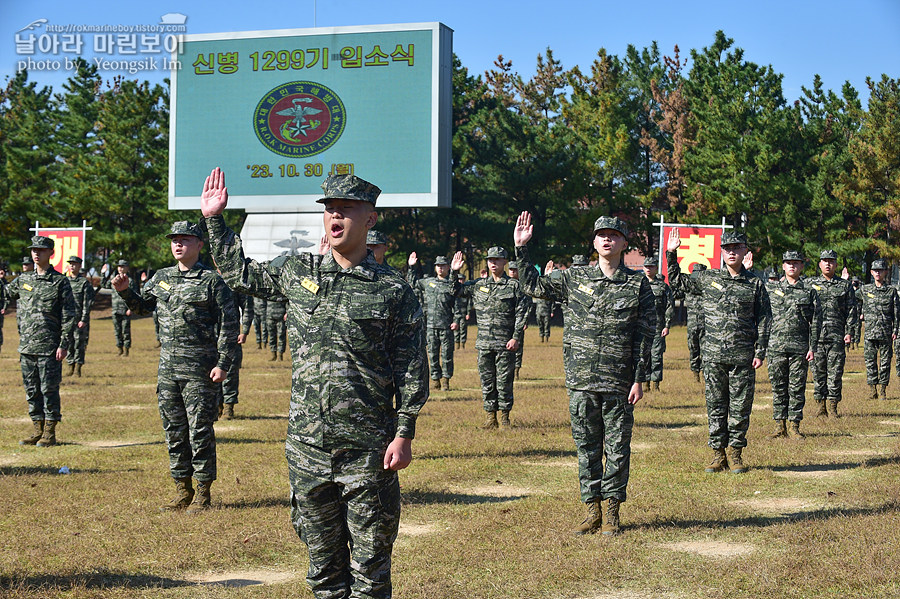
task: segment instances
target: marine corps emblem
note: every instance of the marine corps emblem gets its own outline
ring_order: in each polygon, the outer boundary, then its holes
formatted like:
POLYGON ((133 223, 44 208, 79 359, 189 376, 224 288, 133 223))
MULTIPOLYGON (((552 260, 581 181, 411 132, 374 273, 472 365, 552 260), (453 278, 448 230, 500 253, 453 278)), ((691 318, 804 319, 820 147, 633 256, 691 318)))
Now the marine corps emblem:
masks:
POLYGON ((308 81, 298 81, 281 85, 266 93, 257 105, 254 114, 254 129, 259 140, 266 148, 279 155, 292 158, 302 158, 318 154, 328 149, 339 139, 345 128, 346 115, 343 103, 334 91, 323 85, 308 81))

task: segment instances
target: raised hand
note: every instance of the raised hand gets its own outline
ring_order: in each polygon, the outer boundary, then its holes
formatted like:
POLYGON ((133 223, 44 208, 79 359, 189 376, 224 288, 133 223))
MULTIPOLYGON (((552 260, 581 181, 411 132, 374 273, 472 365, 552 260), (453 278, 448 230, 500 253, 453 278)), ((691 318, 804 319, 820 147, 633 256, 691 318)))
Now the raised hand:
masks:
POLYGON ((417 254, 415 251, 411 253, 410 254, 408 258, 408 265, 410 266, 414 266, 417 262, 417 254))
POLYGON ((529 212, 524 211, 518 216, 514 230, 514 242, 517 247, 526 245, 532 237, 533 233, 533 226, 531 223, 531 216, 529 212))
POLYGON ((318 255, 326 255, 330 249, 330 245, 328 240, 327 235, 323 234, 319 241, 318 250, 318 255))
POLYGON ((451 271, 457 271, 461 270, 464 264, 464 257, 462 251, 457 251, 454 255, 451 261, 451 271))
POLYGON ((752 251, 748 250, 742 261, 743 266, 748 270, 751 270, 753 266, 753 255, 752 251))
POLYGON ((679 248, 681 244, 680 233, 678 229, 672 228, 670 231, 666 247, 667 251, 675 251, 679 248))
POLYGON ((222 214, 227 205, 228 195, 224 172, 217 166, 206 179, 201 196, 201 212, 204 217, 208 217, 222 214))
POLYGON ((123 291, 128 288, 129 283, 129 279, 127 275, 121 274, 117 274, 111 281, 111 286, 118 292, 123 291))
POLYGON ((546 264, 545 266, 544 275, 549 275, 554 269, 555 265, 553 261, 554 260, 549 260, 546 264))

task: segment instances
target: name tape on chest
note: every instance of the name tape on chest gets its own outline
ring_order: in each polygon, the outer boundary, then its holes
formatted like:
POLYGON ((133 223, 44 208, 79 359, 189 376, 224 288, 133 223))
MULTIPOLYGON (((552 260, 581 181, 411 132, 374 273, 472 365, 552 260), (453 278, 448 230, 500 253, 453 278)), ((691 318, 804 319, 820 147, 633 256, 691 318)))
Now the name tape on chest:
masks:
POLYGON ((490 292, 490 288, 486 286, 482 286, 478 289, 482 292, 486 293, 490 292))
POLYGON ((25 289, 27 291, 32 291, 33 289, 30 285, 26 284, 23 284, 23 289, 25 289))
POLYGON ((813 286, 816 290, 821 291, 822 289, 822 287, 814 284, 813 286))
POLYGON ((723 286, 721 285, 717 282, 713 281, 711 284, 713 287, 721 291, 722 289, 723 291, 723 286))
POLYGON ((874 294, 867 292, 867 296, 871 298, 874 298, 875 296, 874 294))
POLYGON ((301 282, 301 286, 315 295, 319 289, 319 285, 315 283, 315 282, 308 278, 304 277, 301 282))
POLYGON ((784 298, 785 294, 783 291, 779 290, 775 289, 777 290, 772 291, 776 294, 784 298))
POLYGON ((579 284, 578 289, 580 292, 585 293, 589 295, 593 295, 594 293, 594 289, 590 287, 583 284, 579 284))
POLYGON ((158 284, 161 288, 167 291, 171 290, 171 286, 168 282, 164 281, 160 281, 158 284))
POLYGON ((430 285, 429 286, 433 288, 435 288, 437 286, 436 283, 432 282, 428 284, 430 285))

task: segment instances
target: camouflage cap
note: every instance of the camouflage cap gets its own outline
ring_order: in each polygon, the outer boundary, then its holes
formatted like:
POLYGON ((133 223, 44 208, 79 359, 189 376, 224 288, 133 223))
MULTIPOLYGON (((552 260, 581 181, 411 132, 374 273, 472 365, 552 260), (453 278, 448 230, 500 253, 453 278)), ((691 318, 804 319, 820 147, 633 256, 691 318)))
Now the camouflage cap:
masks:
POLYGON ((122 259, 117 262, 116 266, 124 267, 128 267, 129 266, 129 262, 123 259, 122 259))
POLYGON ((73 255, 68 258, 67 262, 70 263, 82 264, 83 262, 82 258, 76 255, 73 255))
POLYGON ((31 265, 35 263, 31 257, 31 256, 26 256, 22 258, 22 264, 25 265, 31 265))
POLYGON ((377 199, 381 192, 380 188, 354 175, 330 175, 321 185, 325 195, 316 202, 323 203, 330 199, 345 199, 369 202, 375 207, 377 199))
POLYGON ((444 265, 449 265, 449 262, 446 256, 437 256, 434 263, 435 266, 444 265))
MULTIPOLYGON (((574 255, 572 258, 572 266, 585 266, 589 264, 587 257, 583 255, 574 255)), ((609 227, 602 227, 605 228, 611 228, 609 227)))
POLYGON ((460 281, 464 281, 465 279, 465 275, 461 273, 460 272, 457 276, 460 281))
POLYGON ((31 237, 31 245, 28 246, 28 249, 48 249, 53 250, 55 246, 54 242, 51 238, 43 236, 38 235, 31 237))
POLYGON ((617 217, 607 216, 601 216, 595 221, 593 229, 594 235, 598 231, 604 229, 610 229, 615 230, 627 237, 628 235, 628 226, 623 220, 617 217))
POLYGON ((820 259, 830 259, 837 260, 838 256, 836 251, 832 249, 823 250, 820 254, 820 259))
POLYGON ((743 231, 733 230, 726 230, 722 235, 720 246, 735 245, 744 244, 742 245, 747 245, 748 243, 746 235, 743 231))
POLYGON ((203 240, 203 233, 198 225, 189 221, 177 221, 172 224, 170 233, 165 236, 170 239, 176 236, 182 235, 193 236, 203 240))
POLYGON ((872 261, 871 270, 888 270, 889 268, 888 264, 886 260, 882 258, 879 258, 872 261))
POLYGON ((519 270, 519 265, 517 261, 510 261, 507 266, 509 270, 519 270))
POLYGON ((861 281, 859 277, 858 276, 854 276, 851 278, 851 282, 854 283, 861 283, 861 281))
POLYGON ((494 246, 489 249, 486 257, 490 259, 491 258, 507 259, 508 257, 507 251, 503 248, 498 246, 494 246))
POLYGON ((657 257, 655 256, 650 256, 645 258, 643 265, 646 266, 654 266, 658 267, 659 266, 659 262, 657 257))
POLYGON ((788 250, 783 253, 783 261, 805 261, 805 256, 801 252, 794 250, 788 250))
POLYGON ((389 241, 386 235, 382 232, 370 229, 367 234, 366 243, 368 245, 387 245, 389 241))

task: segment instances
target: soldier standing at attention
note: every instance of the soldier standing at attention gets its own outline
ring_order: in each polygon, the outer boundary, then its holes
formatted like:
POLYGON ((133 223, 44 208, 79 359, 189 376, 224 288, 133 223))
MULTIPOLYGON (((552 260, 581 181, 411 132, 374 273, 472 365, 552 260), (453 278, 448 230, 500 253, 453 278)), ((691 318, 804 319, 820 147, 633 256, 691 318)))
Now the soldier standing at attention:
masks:
POLYGON ((234 408, 239 402, 239 392, 240 370, 242 368, 243 348, 249 334, 254 315, 254 298, 243 293, 234 292, 233 299, 239 315, 240 328, 235 349, 234 359, 225 379, 222 383, 222 390, 223 410, 222 415, 224 420, 231 420, 235 417, 234 408))
MULTIPOLYGON (((857 318, 855 318, 849 330, 851 338, 849 349, 857 349, 862 339, 862 330, 861 321, 857 314, 857 318)), ((855 296, 857 290, 861 287, 862 283, 858 277, 854 276, 851 280, 851 284, 853 295, 855 296)), ((895 354, 900 355, 900 351, 897 351, 895 346, 895 354)), ((848 349, 848 344, 845 343, 845 349, 848 349)), ((898 370, 898 376, 900 376, 900 370, 898 370)))
POLYGON ((542 344, 549 342, 551 327, 551 320, 559 306, 557 303, 539 298, 534 298, 535 310, 537 323, 542 344))
POLYGON ((889 383, 891 362, 893 353, 893 342, 897 339, 900 332, 900 303, 896 289, 887 284, 888 264, 881 258, 873 260, 870 272, 873 278, 873 283, 863 285, 856 293, 856 297, 862 319, 865 324, 864 345, 864 356, 866 367, 867 383, 870 387, 872 399, 886 400, 886 389, 889 383))
POLYGON ((531 265, 527 245, 533 234, 530 213, 524 212, 518 217, 514 233, 517 260, 522 268, 522 284, 526 293, 568 306, 564 330, 563 349, 566 383, 569 399, 572 433, 577 448, 581 497, 587 506, 587 516, 575 533, 579 535, 595 533, 599 529, 606 535, 619 534, 619 505, 625 501, 630 469, 630 456, 634 406, 643 396, 642 383, 646 381, 652 335, 656 327, 653 295, 645 276, 625 267, 622 259, 627 243, 627 226, 620 218, 605 216, 595 220, 593 244, 598 253, 597 265, 568 269, 560 275, 552 276, 553 262, 547 263, 544 276, 539 277, 531 265))
POLYGON ((78 256, 72 256, 68 259, 69 269, 67 279, 72 289, 78 321, 69 339, 69 350, 67 358, 68 368, 67 373, 68 377, 74 374, 81 377, 85 357, 85 353, 89 338, 90 320, 90 313, 95 294, 93 286, 89 280, 81 273, 82 259, 78 256))
POLYGON ((287 346, 286 321, 286 307, 287 303, 285 299, 276 296, 268 298, 266 308, 267 328, 269 339, 270 356, 269 361, 283 360, 283 355, 287 346))
MULTIPOLYGON (((525 323, 523 327, 523 331, 521 337, 517 339, 519 345, 515 355, 515 378, 517 381, 520 377, 520 372, 522 365, 524 346, 524 332, 528 327, 528 321, 535 308, 533 299, 522 292, 521 301, 525 301, 527 306, 525 316, 525 323)), ((508 270, 510 278, 515 280, 519 280, 519 265, 515 260, 508 263, 508 270)))
POLYGON ((292 522, 309 551, 308 583, 316 597, 358 597, 387 598, 391 596, 391 553, 399 527, 400 493, 397 471, 409 465, 417 415, 428 396, 427 366, 424 355, 424 323, 421 308, 408 284, 394 270, 378 264, 366 247, 366 233, 376 222, 375 202, 381 190, 354 175, 329 176, 323 184, 324 224, 328 243, 319 249, 324 256, 304 253, 263 263, 244 258, 240 238, 226 226, 221 214, 228 203, 223 171, 216 168, 205 182, 200 207, 210 230, 211 253, 230 286, 256 296, 287 297, 289 301, 289 325, 294 346, 291 400, 286 449, 292 496, 292 522))
POLYGON ((499 426, 506 428, 511 426, 509 416, 514 402, 513 393, 515 353, 524 328, 527 305, 522 299, 519 282, 509 278, 505 271, 508 255, 505 249, 495 246, 489 249, 487 255, 489 275, 469 282, 465 284, 472 296, 476 315, 478 330, 476 339, 477 361, 481 383, 486 419, 482 429, 498 429, 498 410, 500 414, 499 426))
MULTIPOLYGON (((120 294, 113 292, 111 296, 112 302, 112 314, 116 344, 120 356, 129 356, 131 344, 131 321, 132 311, 120 294)), ((122 275, 127 282, 131 289, 131 293, 136 296, 140 295, 137 279, 128 276, 130 272, 129 263, 125 260, 119 260, 116 265, 117 275, 122 275)), ((108 264, 104 264, 101 271, 104 278, 101 284, 102 288, 111 288, 111 275, 108 264)))
POLYGON ((837 253, 833 250, 823 250, 820 255, 819 267, 821 275, 809 279, 804 284, 818 293, 823 315, 823 325, 813 363, 814 392, 813 397, 817 404, 817 417, 827 417, 830 413, 831 417, 839 418, 838 405, 842 397, 842 378, 846 356, 845 345, 851 340, 850 332, 853 322, 857 319, 856 303, 850 283, 836 275, 837 253))
POLYGON ((698 292, 704 317, 705 332, 702 348, 702 367, 706 384, 706 397, 709 428, 709 445, 713 450, 713 459, 705 471, 712 473, 730 469, 733 474, 747 472, 741 451, 747 446, 746 435, 749 426, 755 387, 755 373, 765 358, 769 335, 771 316, 769 300, 763 281, 748 272, 741 262, 749 250, 745 233, 728 230, 722 234, 721 248, 725 264, 725 269, 702 271, 696 279, 682 272, 677 259, 677 250, 681 243, 679 230, 672 228, 667 244, 668 279, 673 286, 685 293, 698 292))
POLYGON ((171 475, 176 484, 176 498, 159 508, 164 511, 186 509, 190 514, 209 508, 211 484, 217 478, 216 447, 213 425, 217 415, 222 382, 232 364, 238 332, 238 316, 231 291, 220 276, 198 261, 203 242, 200 227, 188 221, 178 221, 173 224, 168 235, 176 265, 158 270, 147 284, 143 295, 134 292, 126 273, 118 273, 110 283, 133 312, 146 315, 157 309, 159 313, 162 343, 158 371, 158 404, 168 447, 171 475), (196 494, 192 485, 192 476, 197 482, 196 494))
POLYGON ((450 390, 449 382, 453 375, 454 367, 453 353, 454 349, 454 332, 457 327, 453 317, 454 306, 461 287, 458 277, 458 272, 463 266, 463 254, 458 250, 450 263, 445 256, 438 256, 435 261, 436 276, 422 279, 417 278, 415 266, 417 259, 417 252, 412 252, 408 259, 409 270, 407 275, 410 286, 424 298, 426 318, 426 341, 430 375, 435 390, 450 390))
MULTIPOLYGON (((690 367, 696 381, 701 382, 701 346, 704 333, 704 321, 700 301, 700 294, 686 292, 682 294, 686 311, 687 345, 688 343, 690 367)), ((699 277, 699 273, 707 269, 705 264, 695 263, 691 275, 695 279, 699 277)))
POLYGON ((804 439, 799 427, 803 416, 808 369, 817 349, 822 320, 821 308, 816 291, 808 287, 800 280, 805 260, 800 252, 790 250, 783 254, 784 280, 766 283, 772 312, 772 321, 768 349, 768 371, 773 393, 773 407, 774 431, 768 438, 790 437, 797 439, 804 439))
POLYGON ((643 271, 653 293, 656 312, 656 328, 652 342, 649 376, 650 382, 646 383, 645 391, 649 391, 652 385, 653 390, 660 391, 660 382, 663 378, 663 355, 666 349, 666 340, 674 313, 674 302, 672 292, 669 286, 659 274, 659 265, 657 257, 649 257, 644 260, 643 271))
POLYGON ((253 319, 256 336, 257 348, 261 349, 268 346, 267 313, 267 302, 265 299, 253 297, 253 319))
MULTIPOLYGON (((467 341, 467 336, 468 322, 473 305, 469 288, 462 287, 456 298, 454 306, 454 321, 456 325, 455 334, 456 349, 464 348, 467 341)), ((458 277, 461 287, 465 282, 465 276, 459 273, 458 277)))
POLYGON ((373 230, 369 230, 367 234, 366 243, 368 249, 372 251, 375 259, 378 264, 385 265, 385 257, 389 241, 386 235, 381 232, 373 230))
POLYGON ((6 276, 7 272, 6 269, 6 265, 0 265, 0 348, 2 348, 3 340, 3 329, 4 317, 8 303, 8 296, 6 276))
POLYGON ((72 289, 65 276, 55 270, 49 262, 54 250, 54 240, 43 236, 33 236, 30 247, 34 269, 26 272, 10 283, 7 290, 9 299, 18 299, 16 311, 20 337, 19 348, 21 369, 29 412, 34 428, 33 435, 20 441, 20 445, 56 446, 56 427, 61 418, 61 410, 59 390, 62 372, 62 361, 67 354, 69 338, 77 318, 72 289))

